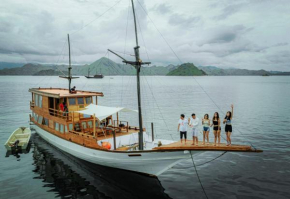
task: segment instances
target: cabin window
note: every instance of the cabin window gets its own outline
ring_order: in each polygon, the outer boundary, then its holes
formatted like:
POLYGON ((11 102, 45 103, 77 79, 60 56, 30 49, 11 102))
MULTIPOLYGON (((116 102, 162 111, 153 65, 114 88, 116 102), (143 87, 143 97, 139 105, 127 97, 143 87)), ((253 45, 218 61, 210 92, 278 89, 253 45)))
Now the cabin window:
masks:
POLYGON ((80 104, 84 104, 84 98, 82 97, 79 97, 77 98, 78 102, 79 106, 80 104))
POLYGON ((60 132, 63 133, 64 133, 64 125, 60 124, 60 132))
POLYGON ((47 126, 49 125, 49 120, 46 118, 44 118, 44 120, 43 124, 47 126))
POLYGON ((91 97, 87 97, 85 98, 86 100, 86 104, 91 104, 91 97))
POLYGON ((93 128, 93 126, 92 121, 88 121, 88 126, 89 128, 93 128))
POLYGON ((69 132, 68 131, 67 125, 65 125, 65 133, 69 132))
POLYGON ((42 124, 43 118, 44 117, 40 116, 38 118, 38 123, 41 124, 42 124))
POLYGON ((81 125, 82 123, 82 128, 85 129, 87 128, 86 122, 82 122, 81 125))
POLYGON ((39 103, 38 105, 41 109, 42 107, 42 97, 43 96, 39 95, 39 100, 38 104, 39 103))
POLYGON ((37 117, 38 117, 36 113, 34 115, 34 121, 37 121, 37 117))
POLYGON ((73 124, 71 123, 69 123, 69 130, 72 131, 73 131, 73 124))
POLYGON ((69 105, 76 105, 76 99, 74 98, 69 98, 69 105))
POLYGON ((38 94, 34 94, 35 107, 36 106, 38 106, 38 94))
POLYGON ((55 130, 58 131, 59 131, 59 123, 55 122, 55 130))

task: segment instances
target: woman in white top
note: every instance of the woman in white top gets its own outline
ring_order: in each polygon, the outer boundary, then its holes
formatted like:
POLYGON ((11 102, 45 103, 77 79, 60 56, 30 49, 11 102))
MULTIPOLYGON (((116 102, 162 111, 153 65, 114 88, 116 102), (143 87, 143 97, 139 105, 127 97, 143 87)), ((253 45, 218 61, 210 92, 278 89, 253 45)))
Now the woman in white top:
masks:
POLYGON ((207 144, 209 144, 209 136, 210 122, 209 115, 207 114, 205 114, 203 120, 202 118, 203 132, 203 145, 205 145, 205 140, 207 140, 207 144))

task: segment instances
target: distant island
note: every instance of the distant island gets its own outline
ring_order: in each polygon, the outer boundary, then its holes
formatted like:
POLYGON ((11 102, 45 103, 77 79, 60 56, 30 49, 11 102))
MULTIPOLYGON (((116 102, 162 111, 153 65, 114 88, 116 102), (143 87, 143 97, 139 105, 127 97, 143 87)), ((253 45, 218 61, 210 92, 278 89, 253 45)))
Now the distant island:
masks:
MULTIPOLYGON (((218 67, 212 66, 196 66, 192 63, 183 63, 185 64, 178 65, 158 66, 142 67, 141 75, 146 76, 200 76, 204 75, 215 76, 271 76, 275 75, 279 76, 286 75, 290 75, 290 72, 271 71, 259 70, 235 69, 236 68, 223 69, 218 67)), ((67 74, 67 65, 41 64, 35 64, 27 63, 29 64, 14 63, 0 62, 0 75, 11 75, 34 76, 56 76, 60 75, 67 74)), ((106 76, 129 76, 136 75, 136 70, 132 66, 124 64, 120 64, 113 61, 107 58, 103 57, 98 60, 90 64, 82 65, 72 65, 72 71, 73 75, 83 76, 88 74, 88 70, 90 69, 90 75, 98 74, 102 74, 106 76)))
POLYGON ((166 75, 168 76, 200 76, 207 75, 204 71, 196 67, 194 64, 190 63, 184 63, 186 64, 182 64, 175 69, 171 71, 166 75))

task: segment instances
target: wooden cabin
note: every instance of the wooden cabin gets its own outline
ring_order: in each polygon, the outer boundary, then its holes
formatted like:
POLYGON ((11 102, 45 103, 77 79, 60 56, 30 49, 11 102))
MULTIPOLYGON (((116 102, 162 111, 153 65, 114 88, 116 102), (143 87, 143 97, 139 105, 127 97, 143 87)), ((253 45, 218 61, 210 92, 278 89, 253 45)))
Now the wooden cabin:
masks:
POLYGON ((136 127, 129 126, 129 122, 125 121, 119 121, 118 112, 116 120, 114 120, 112 115, 101 121, 90 115, 81 114, 76 112, 84 109, 95 101, 96 106, 98 102, 98 97, 104 97, 103 93, 99 92, 81 91, 76 91, 76 93, 70 93, 68 89, 58 88, 33 88, 28 91, 32 93, 30 107, 32 114, 30 117, 31 122, 48 132, 62 138, 87 147, 94 148, 100 148, 96 141, 109 138, 113 136, 113 132, 117 136, 138 132, 138 128, 136 127), (64 102, 67 108, 66 110, 61 110, 61 104, 64 102))

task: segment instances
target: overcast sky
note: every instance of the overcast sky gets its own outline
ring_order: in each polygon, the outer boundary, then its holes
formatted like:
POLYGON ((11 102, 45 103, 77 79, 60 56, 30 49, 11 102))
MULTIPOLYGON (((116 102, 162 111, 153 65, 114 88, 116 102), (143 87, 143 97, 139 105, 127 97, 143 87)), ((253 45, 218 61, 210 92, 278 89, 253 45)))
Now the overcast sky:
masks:
MULTIPOLYGON (((184 62, 192 62, 196 65, 208 65, 226 67, 290 71, 290 0, 284 0, 184 0, 139 0, 135 0, 135 4, 138 20, 139 42, 142 61, 150 60, 155 65, 180 64, 180 60, 184 62), (171 47, 179 58, 172 52, 171 47), (146 9, 146 14, 142 8, 146 9)), ((104 56, 120 62, 115 56, 106 54, 108 48, 114 50, 129 59, 133 59, 132 54, 135 43, 131 5, 129 0, 1 0, 0 7, 0 61, 13 62, 68 63, 67 32, 71 37, 72 59, 74 64, 90 63, 104 56), (107 10, 114 5, 113 9, 107 10)))

